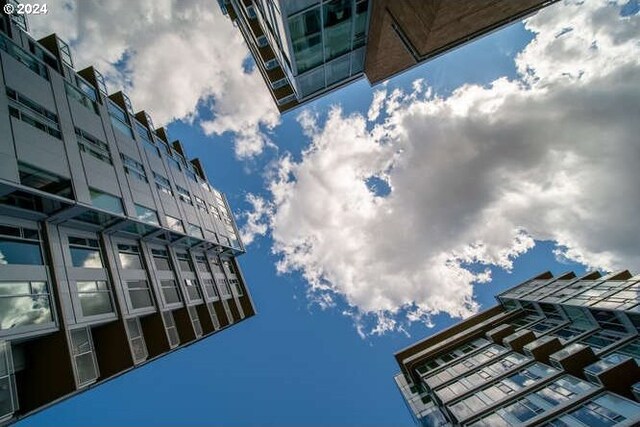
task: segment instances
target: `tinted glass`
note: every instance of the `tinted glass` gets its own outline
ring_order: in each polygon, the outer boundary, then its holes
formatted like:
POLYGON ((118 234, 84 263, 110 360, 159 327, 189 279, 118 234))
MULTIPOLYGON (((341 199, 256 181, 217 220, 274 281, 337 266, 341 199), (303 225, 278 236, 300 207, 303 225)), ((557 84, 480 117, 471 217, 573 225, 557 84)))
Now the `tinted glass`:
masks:
POLYGON ((0 238, 0 265, 5 264, 34 265, 43 265, 43 261, 40 246, 38 243, 32 242, 27 242, 0 238))
POLYGON ((74 267, 89 268, 103 268, 103 264, 101 258, 99 250, 82 248, 70 247, 70 251, 72 260, 72 264, 74 267))
POLYGON ((40 296, 28 296, 6 297, 0 297, 0 329, 4 330, 23 326, 47 323, 52 321, 51 310, 48 295, 40 296))
POLYGON ((122 214, 124 213, 121 199, 117 197, 95 190, 90 190, 92 204, 97 207, 117 214, 122 214))
POLYGON ((83 316, 90 316, 109 313, 113 311, 109 293, 107 292, 101 292, 97 293, 80 293, 79 295, 83 316))
POLYGON ((130 289, 129 294, 132 306, 135 309, 153 306, 153 304, 150 293, 148 289, 130 289))
POLYGON ((134 254, 119 252, 119 258, 123 269, 143 269, 143 268, 140 256, 138 254, 134 254))

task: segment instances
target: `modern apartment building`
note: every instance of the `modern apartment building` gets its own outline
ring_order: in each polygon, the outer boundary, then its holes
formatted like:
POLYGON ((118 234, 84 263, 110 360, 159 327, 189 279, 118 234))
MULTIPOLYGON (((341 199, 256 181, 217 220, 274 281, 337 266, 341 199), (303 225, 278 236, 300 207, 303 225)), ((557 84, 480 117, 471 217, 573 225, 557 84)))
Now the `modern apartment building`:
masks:
POLYGON ((256 314, 236 258, 244 252, 226 197, 210 185, 199 160, 188 160, 180 142, 170 140, 164 128, 155 128, 145 111, 135 112, 125 93, 107 93, 102 76, 93 66, 75 72, 70 47, 54 34, 37 41, 29 35, 23 15, 2 15, 0 21, 0 425, 14 420, 37 409, 209 335, 256 314))
POLYGON ((372 85, 381 82, 392 76, 535 12, 558 0, 485 0, 463 1, 439 0, 219 0, 220 6, 241 32, 279 110, 284 112, 362 77, 366 76, 372 85))
POLYGON ((640 426, 640 276, 632 276, 627 270, 603 276, 595 271, 578 277, 573 272, 554 277, 549 272, 541 274, 496 296, 499 304, 394 354, 402 372, 396 375, 395 380, 417 424, 423 426, 461 425, 466 426, 551 426, 555 427, 640 426))

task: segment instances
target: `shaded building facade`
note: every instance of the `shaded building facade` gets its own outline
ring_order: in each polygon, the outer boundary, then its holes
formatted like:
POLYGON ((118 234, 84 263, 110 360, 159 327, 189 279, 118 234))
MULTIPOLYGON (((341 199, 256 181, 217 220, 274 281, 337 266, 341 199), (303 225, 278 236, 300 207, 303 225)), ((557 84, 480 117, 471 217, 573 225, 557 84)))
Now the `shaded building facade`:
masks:
POLYGON ((37 41, 28 34, 25 17, 1 15, 0 23, 0 423, 9 422, 51 403, 255 315, 255 311, 236 258, 244 252, 226 197, 210 184, 198 159, 188 159, 180 141, 172 141, 164 128, 155 128, 148 113, 135 111, 124 92, 108 94, 101 73, 92 66, 76 72, 69 46, 54 34, 37 41))
POLYGON ((379 83, 401 72, 537 11, 558 0, 488 0, 466 1, 431 0, 219 0, 220 6, 241 32, 279 110, 284 112, 365 76, 371 84, 379 83))
POLYGON ((462 425, 467 426, 635 426, 640 424, 640 277, 624 271, 602 276, 596 271, 577 277, 573 272, 554 277, 549 272, 541 274, 496 296, 499 304, 394 354, 401 369, 395 381, 417 424, 424 426, 462 425))

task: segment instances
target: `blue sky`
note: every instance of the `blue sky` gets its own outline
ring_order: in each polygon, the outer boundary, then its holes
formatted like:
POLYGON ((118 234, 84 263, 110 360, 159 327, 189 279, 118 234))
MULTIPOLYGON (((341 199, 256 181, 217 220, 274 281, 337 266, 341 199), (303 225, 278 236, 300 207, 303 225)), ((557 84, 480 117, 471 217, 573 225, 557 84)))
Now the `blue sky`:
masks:
MULTIPOLYGON (((376 149, 386 149, 386 143, 375 140, 374 130, 397 118, 403 126, 384 128, 408 140, 397 146, 419 157, 404 162, 420 162, 419 151, 444 135, 444 149, 451 148, 451 158, 462 150, 448 138, 466 138, 445 127, 430 135, 411 120, 425 111, 410 108, 439 108, 437 98, 450 103, 435 123, 451 121, 485 136, 481 143, 508 140, 499 150, 499 163, 472 162, 451 164, 463 177, 468 169, 476 174, 461 183, 494 179, 487 170, 499 170, 501 179, 477 190, 495 203, 478 207, 473 194, 458 197, 433 192, 433 203, 461 206, 439 217, 439 211, 425 210, 429 224, 418 224, 415 233, 427 235, 425 241, 417 240, 412 251, 430 253, 432 241, 440 249, 431 256, 415 262, 421 265, 445 253, 456 259, 453 273, 466 277, 457 283, 461 292, 470 292, 479 310, 494 305, 493 295, 540 272, 585 271, 587 265, 607 270, 623 263, 629 268, 637 267, 640 251, 623 238, 635 228, 634 202, 614 203, 634 197, 616 197, 609 187, 600 189, 601 175, 583 176, 566 141, 583 145, 587 162, 623 151, 634 130, 628 117, 618 111, 604 131, 617 137, 604 155, 590 147, 599 146, 580 126, 592 119, 585 97, 592 92, 607 104, 606 92, 613 92, 617 74, 638 63, 632 58, 616 64, 606 53, 589 54, 592 34, 602 46, 612 46, 610 55, 623 56, 613 48, 637 49, 628 33, 617 32, 618 39, 629 42, 607 45, 606 27, 590 30, 577 27, 601 10, 584 12, 585 21, 568 6, 564 17, 575 16, 575 29, 562 39, 542 37, 546 28, 562 26, 550 14, 533 24, 542 34, 534 44, 535 35, 520 22, 413 69, 372 89, 364 79, 281 117, 276 126, 260 115, 256 129, 272 142, 257 154, 239 159, 237 147, 238 128, 207 135, 203 123, 232 110, 219 91, 199 102, 190 120, 174 121, 168 127, 171 136, 182 141, 189 156, 200 158, 212 183, 226 194, 242 226, 254 207, 247 200, 248 194, 265 200, 274 210, 258 213, 268 232, 256 233, 240 263, 258 311, 256 316, 232 328, 80 394, 21 421, 18 425, 348 425, 397 426, 413 424, 392 379, 397 370, 392 353, 457 321, 446 314, 467 309, 469 300, 462 297, 456 306, 436 305, 447 294, 436 290, 425 295, 421 288, 445 288, 448 282, 434 283, 427 269, 422 283, 419 278, 399 285, 407 288, 406 298, 373 283, 363 292, 347 279, 352 272, 322 263, 329 254, 317 249, 298 258, 278 236, 321 236, 334 230, 291 227, 298 222, 306 224, 311 213, 297 197, 302 187, 293 184, 293 194, 283 198, 274 189, 273 171, 284 170, 282 160, 288 155, 297 166, 292 173, 301 184, 307 168, 313 170, 313 153, 329 156, 344 150, 332 142, 331 125, 360 126, 349 117, 367 117, 375 91, 386 91, 383 113, 364 124, 367 140, 374 140, 376 149), (424 79, 434 94, 400 101, 403 116, 393 110, 390 97, 396 87, 410 94, 417 79, 424 79), (494 131, 496 114, 483 112, 495 99, 512 100, 516 107, 503 110, 505 132, 494 131), (532 49, 520 63, 538 67, 530 80, 517 73, 516 55, 529 45, 532 49), (399 322, 381 334, 372 333, 380 313, 399 322), (304 110, 316 115, 316 130, 311 137, 298 117, 304 110), (555 129, 545 111, 555 111, 571 132, 555 129), (447 229, 447 217, 465 210, 482 213, 475 219, 463 215, 447 229), (461 106, 479 106, 477 117, 467 110, 462 119, 447 112, 461 106), (313 289, 308 274, 321 270, 323 289, 313 289), (594 209, 611 208, 603 220, 584 207, 593 202, 594 209), (477 224, 482 232, 455 233, 466 223, 477 224), (523 228, 530 243, 512 239, 513 229, 523 228), (341 106, 342 114, 327 126, 332 107, 341 106), (331 303, 325 310, 317 303, 319 295, 330 295, 331 303), (407 312, 419 308, 422 321, 410 322, 407 312), (284 273, 277 274, 276 265, 285 259, 291 263, 284 273), (287 217, 281 206, 292 206, 299 217, 287 217), (443 233, 464 244, 448 247, 443 233), (529 134, 520 145, 509 142, 520 134, 529 134), (532 120, 534 130, 523 125, 521 114, 532 120), (477 284, 486 270, 491 273, 491 281, 477 284), (514 84, 490 85, 501 77, 514 84), (479 227, 494 217, 498 225, 479 227), (521 153, 538 160, 528 165, 521 153), (455 90, 465 85, 478 85, 476 89, 455 90), (583 40, 590 42, 575 55, 583 40), (539 171, 554 170, 552 177, 539 171)), ((387 174, 371 166, 373 177, 391 183, 391 195, 402 192, 407 173, 400 162, 387 174)), ((437 186, 441 177, 426 173, 418 187, 437 186)), ((409 263, 396 273, 414 276, 422 270, 409 263)), ((376 259, 366 259, 362 265, 387 271, 376 259)), ((353 256, 336 241, 335 252, 349 260, 353 256)), ((631 187, 619 187, 619 196, 633 196, 631 187)), ((373 206, 385 206, 383 201, 371 196, 373 206)), ((630 184, 638 183, 637 175, 630 175, 630 184)), ((356 234, 370 231, 353 226, 356 234)), ((422 212, 408 203, 406 209, 422 212)), ((242 56, 238 64, 248 66, 242 56)), ((333 212, 339 219, 345 212, 333 212)))

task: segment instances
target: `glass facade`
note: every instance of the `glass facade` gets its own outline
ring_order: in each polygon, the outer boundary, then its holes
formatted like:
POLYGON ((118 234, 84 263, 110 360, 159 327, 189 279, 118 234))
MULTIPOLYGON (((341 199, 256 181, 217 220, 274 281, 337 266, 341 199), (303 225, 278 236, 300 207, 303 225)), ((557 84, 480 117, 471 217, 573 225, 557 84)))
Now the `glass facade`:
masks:
POLYGON ((631 400, 639 372, 632 369, 640 367, 640 341, 638 337, 640 318, 630 310, 617 310, 610 307, 635 307, 640 295, 634 294, 638 281, 626 271, 603 277, 591 272, 582 279, 568 274, 556 279, 549 275, 544 279, 537 278, 510 289, 497 296, 500 305, 494 308, 494 322, 471 319, 465 321, 458 334, 438 340, 438 335, 429 338, 432 346, 411 348, 401 351, 405 375, 396 376, 396 382, 418 424, 425 426, 443 425, 443 421, 452 425, 494 426, 544 425, 549 426, 595 426, 640 425, 640 404, 631 400), (478 338, 477 327, 482 327, 484 338, 478 338))

